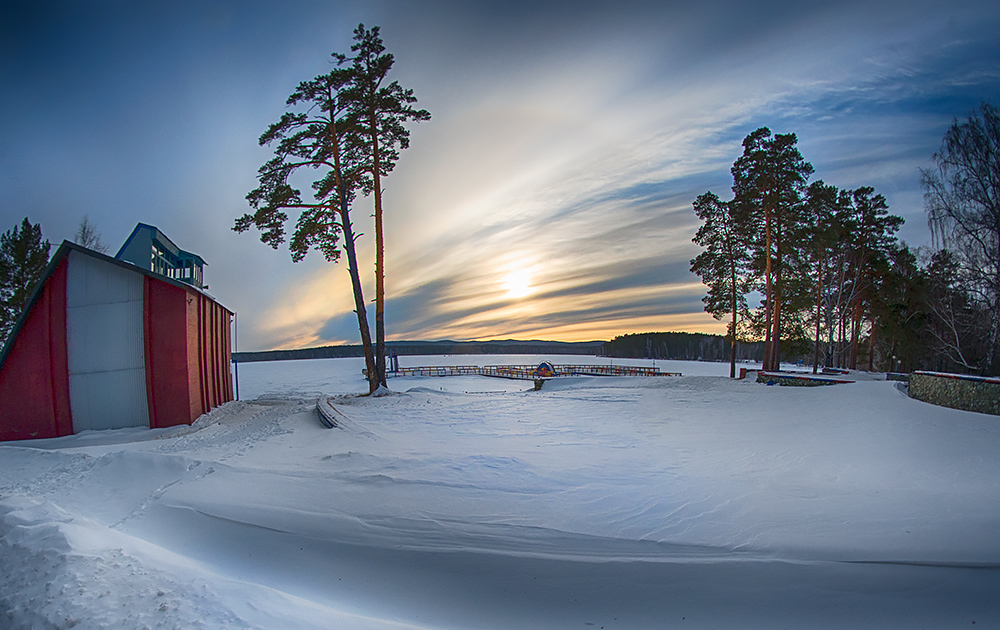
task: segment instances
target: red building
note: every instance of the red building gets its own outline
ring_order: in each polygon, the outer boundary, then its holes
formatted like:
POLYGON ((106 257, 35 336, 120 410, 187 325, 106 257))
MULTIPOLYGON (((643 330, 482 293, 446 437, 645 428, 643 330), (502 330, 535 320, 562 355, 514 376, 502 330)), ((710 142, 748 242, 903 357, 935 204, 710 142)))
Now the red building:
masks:
POLYGON ((233 398, 230 325, 233 314, 195 286, 64 241, 53 257, 36 291, 8 338, 0 358, 0 441, 64 436, 85 430, 132 427, 156 428, 192 423, 198 416, 233 398))

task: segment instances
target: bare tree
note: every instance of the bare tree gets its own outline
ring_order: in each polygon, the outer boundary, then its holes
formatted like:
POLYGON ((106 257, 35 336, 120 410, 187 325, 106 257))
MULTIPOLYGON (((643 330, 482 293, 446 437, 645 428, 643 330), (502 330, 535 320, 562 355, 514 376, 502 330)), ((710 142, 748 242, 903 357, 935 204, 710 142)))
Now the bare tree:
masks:
MULTIPOLYGON (((940 151, 933 156, 934 168, 922 170, 922 183, 925 190, 925 203, 934 246, 949 252, 955 265, 956 287, 964 293, 970 308, 981 312, 987 326, 954 330, 956 334, 982 334, 979 342, 985 350, 980 366, 969 366, 983 372, 1000 373, 1000 114, 994 106, 985 102, 964 122, 955 121, 945 134, 940 151)), ((949 309, 941 308, 934 311, 947 313, 949 309)))
POLYGON ((73 239, 77 244, 100 253, 107 254, 109 250, 107 245, 103 241, 100 233, 94 224, 89 221, 89 215, 84 215, 75 234, 73 239))
POLYGON ((970 371, 980 371, 986 352, 979 340, 986 336, 985 326, 986 320, 979 309, 969 298, 961 283, 959 266, 955 258, 946 249, 933 254, 927 268, 929 291, 927 307, 933 319, 927 330, 937 352, 957 367, 970 371))

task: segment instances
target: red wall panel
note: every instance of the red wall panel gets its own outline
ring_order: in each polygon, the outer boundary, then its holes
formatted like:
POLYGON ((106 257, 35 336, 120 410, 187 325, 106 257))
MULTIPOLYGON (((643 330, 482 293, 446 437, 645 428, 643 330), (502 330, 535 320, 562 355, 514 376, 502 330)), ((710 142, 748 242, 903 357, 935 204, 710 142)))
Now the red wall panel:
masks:
POLYGON ((202 388, 202 373, 199 330, 201 302, 197 293, 191 293, 188 297, 186 308, 186 337, 187 341, 186 358, 188 370, 189 396, 187 400, 191 417, 195 418, 204 412, 204 406, 202 388))
POLYGON ((70 411, 66 327, 66 284, 68 259, 64 259, 45 283, 41 294, 33 306, 16 339, 0 371, 0 440, 10 440, 55 437, 72 434, 72 421, 70 411))
POLYGON ((198 415, 192 416, 188 403, 189 395, 186 324, 188 292, 183 289, 147 276, 144 305, 147 394, 151 429, 191 423, 198 415))
POLYGON ((209 410, 233 399, 230 372, 230 312, 209 298, 193 289, 184 289, 147 277, 146 325, 147 335, 147 388, 149 392, 151 426, 162 427, 190 423, 209 410))
POLYGON ((216 314, 216 368, 218 392, 218 405, 233 400, 232 386, 230 340, 231 334, 231 313, 216 303, 212 303, 216 314))
POLYGON ((202 413, 233 399, 230 360, 230 323, 232 314, 220 305, 202 294, 196 294, 197 306, 188 310, 189 316, 195 319, 189 322, 189 364, 198 371, 197 396, 192 390, 192 408, 197 407, 202 413))

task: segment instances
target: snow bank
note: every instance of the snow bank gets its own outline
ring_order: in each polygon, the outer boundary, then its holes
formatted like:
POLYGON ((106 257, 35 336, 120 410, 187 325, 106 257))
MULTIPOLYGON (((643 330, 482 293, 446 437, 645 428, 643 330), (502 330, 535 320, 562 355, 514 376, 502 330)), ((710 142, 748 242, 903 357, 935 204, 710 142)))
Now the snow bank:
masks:
MULTIPOLYGON (((0 623, 15 627, 169 627, 522 628, 803 627, 951 627, 1000 623, 1000 557, 999 428, 994 417, 931 406, 906 397, 890 382, 867 381, 826 388, 777 388, 710 375, 654 378, 576 377, 552 380, 538 393, 527 383, 475 377, 391 379, 392 394, 370 399, 348 394, 365 387, 357 363, 349 359, 255 364, 240 389, 258 397, 220 407, 183 430, 129 442, 116 432, 0 447, 0 623), (344 421, 326 430, 315 414, 316 397, 330 395, 344 421)), ((663 370, 729 374, 726 364, 683 364, 663 370)), ((539 357, 514 357, 512 363, 538 363, 539 357)))

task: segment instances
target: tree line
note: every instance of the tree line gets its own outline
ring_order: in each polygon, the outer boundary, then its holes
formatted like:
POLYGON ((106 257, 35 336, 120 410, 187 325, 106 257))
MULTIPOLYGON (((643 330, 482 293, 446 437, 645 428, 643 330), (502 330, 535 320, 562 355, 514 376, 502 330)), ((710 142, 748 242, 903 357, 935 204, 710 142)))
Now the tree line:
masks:
POLYGON ((300 84, 285 102, 289 110, 260 136, 259 145, 274 146, 274 156, 258 170, 259 186, 246 196, 253 211, 237 219, 233 229, 239 233, 254 227, 261 231, 260 240, 276 249, 284 241, 288 210, 300 212, 289 245, 293 261, 301 261, 310 249, 318 249, 329 262, 339 261, 342 246, 346 253, 358 323, 366 364, 370 393, 386 383, 384 304, 384 242, 382 180, 393 170, 401 150, 409 146, 409 133, 405 123, 429 120, 431 114, 412 105, 416 102, 413 92, 386 78, 394 63, 393 55, 386 52, 377 27, 366 29, 362 23, 355 30, 351 54, 332 53, 334 69, 300 84), (349 215, 357 195, 374 197, 375 276, 375 340, 373 345, 363 292, 355 243, 357 238, 349 215), (308 170, 318 173, 307 196, 289 182, 292 175, 308 170))
POLYGON ((814 169, 799 152, 795 134, 773 134, 766 126, 751 133, 743 140, 743 154, 732 164, 733 198, 725 202, 709 190, 692 203, 702 223, 693 240, 705 250, 691 261, 691 268, 708 286, 704 309, 718 319, 726 319, 730 349, 731 375, 735 375, 736 347, 742 343, 763 341, 763 368, 777 370, 782 357, 812 355, 813 371, 826 367, 902 370, 925 368, 987 374, 1000 374, 1000 135, 1000 119, 995 108, 985 102, 966 121, 954 121, 933 159, 933 168, 922 171, 926 208, 933 236, 932 247, 913 250, 895 236, 904 219, 890 213, 886 199, 869 186, 843 190, 819 180, 809 183, 814 169))
MULTIPOLYGON (((725 361, 729 359, 733 350, 731 342, 727 337, 703 333, 671 332, 652 332, 620 335, 603 344, 602 355, 610 357, 641 358, 669 360, 725 361)), ((736 361, 760 361, 763 354, 763 342, 752 342, 738 345, 736 356, 736 361)))

